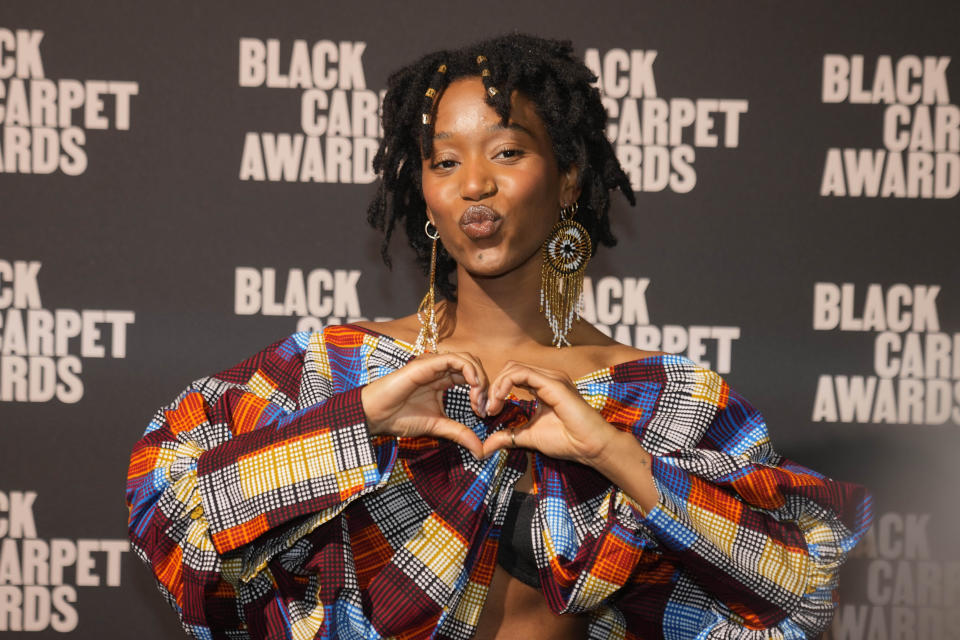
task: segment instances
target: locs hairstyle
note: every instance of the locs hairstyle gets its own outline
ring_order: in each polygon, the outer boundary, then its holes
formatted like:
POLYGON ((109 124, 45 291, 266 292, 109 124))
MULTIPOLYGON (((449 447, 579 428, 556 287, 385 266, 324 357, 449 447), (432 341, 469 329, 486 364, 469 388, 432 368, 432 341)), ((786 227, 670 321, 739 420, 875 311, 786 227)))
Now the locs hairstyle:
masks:
MULTIPOLYGON (((604 134, 607 118, 592 72, 575 56, 571 43, 517 34, 498 37, 456 50, 434 52, 390 75, 382 107, 383 137, 372 164, 380 177, 377 193, 368 209, 368 222, 385 234, 380 253, 389 267, 388 243, 398 223, 403 225, 418 262, 425 271, 429 268, 431 242, 425 235, 426 207, 421 188, 421 160, 432 153, 434 108, 445 87, 458 78, 481 76, 487 91, 487 102, 507 124, 510 114, 510 97, 515 90, 530 98, 546 127, 561 171, 575 164, 579 169, 581 193, 576 220, 585 227, 591 238, 593 254, 600 243, 612 247, 616 242, 609 225, 610 190, 619 189, 631 204, 636 203, 630 184, 604 134)), ((437 286, 442 296, 455 299, 455 288, 449 277, 456 264, 442 248, 438 253, 437 286)))

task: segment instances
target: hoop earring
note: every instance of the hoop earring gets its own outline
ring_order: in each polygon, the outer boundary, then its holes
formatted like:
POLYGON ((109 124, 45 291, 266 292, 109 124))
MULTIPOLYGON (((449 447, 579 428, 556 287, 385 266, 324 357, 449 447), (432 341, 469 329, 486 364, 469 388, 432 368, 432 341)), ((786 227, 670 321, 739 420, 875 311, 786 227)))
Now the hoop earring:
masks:
POLYGON ((567 336, 571 329, 574 321, 578 319, 582 304, 582 288, 585 268, 591 257, 592 242, 585 228, 574 220, 579 204, 561 206, 560 219, 552 229, 543 246, 543 257, 541 273, 540 310, 545 316, 554 336, 552 344, 557 347, 570 346, 567 336))
POLYGON ((428 290, 418 307, 417 314, 420 324, 420 330, 414 348, 414 355, 420 355, 429 348, 430 353, 438 353, 438 331, 435 308, 435 283, 437 256, 437 242, 439 238, 439 233, 435 226, 428 220, 424 227, 425 235, 432 240, 429 282, 428 290), (429 232, 430 226, 434 226, 434 233, 429 232))

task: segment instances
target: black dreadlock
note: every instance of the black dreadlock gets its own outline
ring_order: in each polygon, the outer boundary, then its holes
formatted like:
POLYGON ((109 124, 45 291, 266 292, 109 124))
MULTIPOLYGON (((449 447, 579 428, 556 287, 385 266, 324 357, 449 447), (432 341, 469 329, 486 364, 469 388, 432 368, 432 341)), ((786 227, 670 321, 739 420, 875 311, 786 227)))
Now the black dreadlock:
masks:
MULTIPOLYGON (((520 34, 496 37, 458 50, 434 52, 390 75, 382 107, 383 138, 372 164, 380 176, 378 191, 368 209, 368 222, 385 234, 380 253, 388 267, 391 263, 388 252, 389 241, 398 222, 402 223, 420 266, 427 272, 431 254, 431 241, 425 236, 426 208, 421 189, 421 161, 432 153, 434 105, 445 87, 458 78, 480 76, 487 90, 487 101, 507 124, 510 113, 510 96, 517 90, 532 101, 550 137, 560 170, 578 166, 581 192, 576 220, 589 232, 594 254, 599 243, 611 247, 617 242, 609 227, 610 190, 619 189, 631 204, 635 204, 633 190, 604 134, 607 118, 592 72, 575 57, 570 41, 556 41, 520 34)), ((436 286, 442 296, 455 300, 455 288, 449 277, 456 267, 452 258, 439 247, 436 286)))

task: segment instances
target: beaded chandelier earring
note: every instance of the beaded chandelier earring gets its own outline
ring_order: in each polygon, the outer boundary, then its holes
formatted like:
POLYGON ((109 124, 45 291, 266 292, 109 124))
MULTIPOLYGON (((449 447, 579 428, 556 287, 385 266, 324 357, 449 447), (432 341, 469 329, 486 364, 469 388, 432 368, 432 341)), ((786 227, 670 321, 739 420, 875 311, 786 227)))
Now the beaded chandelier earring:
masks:
POLYGON ((543 246, 543 258, 541 272, 540 311, 544 313, 554 337, 552 344, 557 347, 570 346, 567 336, 575 320, 579 319, 584 272, 591 255, 592 242, 585 228, 573 219, 578 209, 578 203, 562 206, 560 219, 552 229, 543 246))

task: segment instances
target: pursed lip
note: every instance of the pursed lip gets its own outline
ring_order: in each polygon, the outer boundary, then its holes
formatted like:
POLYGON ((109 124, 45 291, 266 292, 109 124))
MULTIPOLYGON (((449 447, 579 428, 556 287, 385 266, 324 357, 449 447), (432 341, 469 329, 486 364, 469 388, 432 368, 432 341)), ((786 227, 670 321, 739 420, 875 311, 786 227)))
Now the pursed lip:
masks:
POLYGON ((459 225, 466 235, 472 239, 477 240, 492 237, 499 229, 502 222, 502 216, 492 208, 484 205, 472 205, 463 212, 459 221, 459 225))

